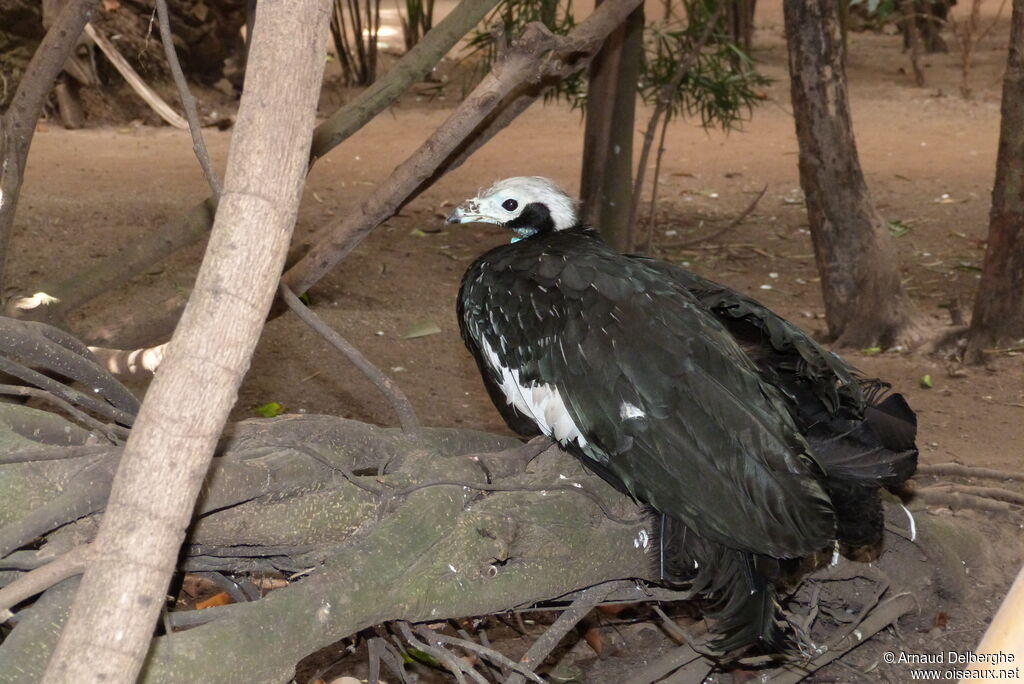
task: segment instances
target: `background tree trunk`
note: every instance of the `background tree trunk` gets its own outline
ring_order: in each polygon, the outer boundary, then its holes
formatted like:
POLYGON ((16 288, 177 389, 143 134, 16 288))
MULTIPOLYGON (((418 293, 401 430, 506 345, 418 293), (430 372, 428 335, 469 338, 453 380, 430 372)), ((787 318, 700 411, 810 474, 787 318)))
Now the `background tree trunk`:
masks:
POLYGON ((1004 344, 1019 344, 1024 335, 1024 53, 1024 0, 1014 0, 1013 4, 1007 68, 1003 87, 1000 136, 987 246, 970 329, 966 356, 968 361, 979 362, 984 358, 984 350, 1004 344))
POLYGON ((599 228, 607 241, 618 250, 632 250, 633 240, 629 226, 632 206, 632 155, 637 88, 642 52, 644 13, 641 5, 629 15, 626 22, 612 33, 592 62, 590 69, 580 193, 583 221, 599 228))
POLYGON ((218 439, 254 349, 275 292, 293 228, 307 165, 326 48, 328 8, 326 0, 298 0, 288 3, 261 3, 252 46, 250 68, 231 147, 223 192, 208 248, 188 305, 128 440, 93 548, 96 552, 84 575, 65 628, 44 676, 45 682, 134 682, 142 665, 192 511, 218 439))
POLYGON ((829 333, 838 345, 848 347, 888 346, 913 340, 916 335, 911 316, 912 306, 901 282, 895 249, 885 223, 874 204, 861 169, 853 135, 846 87, 845 63, 836 4, 806 0, 785 0, 783 6, 788 43, 792 99, 799 149, 799 169, 822 287, 829 333))

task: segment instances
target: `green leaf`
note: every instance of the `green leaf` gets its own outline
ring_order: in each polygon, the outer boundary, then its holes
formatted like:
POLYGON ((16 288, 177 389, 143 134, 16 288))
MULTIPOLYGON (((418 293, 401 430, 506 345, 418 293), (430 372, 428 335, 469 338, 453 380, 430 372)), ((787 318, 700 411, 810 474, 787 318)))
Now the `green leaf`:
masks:
POLYGON ((422 650, 409 646, 403 653, 403 660, 408 664, 415 662, 419 662, 434 668, 443 669, 442 664, 435 658, 422 650))
POLYGON ((277 416, 284 412, 284 408, 279 402, 268 402, 268 403, 258 406, 253 411, 258 415, 267 418, 272 418, 277 416))
POLYGON ((884 350, 878 346, 873 346, 862 349, 862 353, 869 355, 875 355, 880 353, 884 350))
POLYGON ((412 339, 441 333, 441 328, 435 323, 431 321, 419 321, 409 328, 403 336, 404 339, 412 339))
POLYGON ((930 374, 925 374, 920 378, 919 382, 921 387, 925 389, 929 389, 933 388, 934 384, 932 378, 930 374))

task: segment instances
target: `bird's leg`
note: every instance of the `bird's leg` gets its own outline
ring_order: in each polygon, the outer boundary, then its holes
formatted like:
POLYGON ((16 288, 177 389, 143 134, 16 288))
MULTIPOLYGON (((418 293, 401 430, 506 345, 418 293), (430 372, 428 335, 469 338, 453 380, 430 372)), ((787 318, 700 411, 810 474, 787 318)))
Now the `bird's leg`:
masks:
POLYGON ((544 435, 539 435, 524 444, 495 452, 470 455, 470 458, 478 462, 487 475, 490 482, 501 478, 523 473, 534 459, 554 444, 553 440, 544 435))

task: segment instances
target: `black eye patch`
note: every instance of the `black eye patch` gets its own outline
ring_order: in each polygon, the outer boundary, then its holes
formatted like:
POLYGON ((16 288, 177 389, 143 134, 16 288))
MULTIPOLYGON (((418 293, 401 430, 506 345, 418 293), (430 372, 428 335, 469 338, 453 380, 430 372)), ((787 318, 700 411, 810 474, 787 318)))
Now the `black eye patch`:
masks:
POLYGON ((513 199, 507 199, 501 204, 502 208, 506 210, 511 212, 518 208, 518 204, 517 200, 513 199))

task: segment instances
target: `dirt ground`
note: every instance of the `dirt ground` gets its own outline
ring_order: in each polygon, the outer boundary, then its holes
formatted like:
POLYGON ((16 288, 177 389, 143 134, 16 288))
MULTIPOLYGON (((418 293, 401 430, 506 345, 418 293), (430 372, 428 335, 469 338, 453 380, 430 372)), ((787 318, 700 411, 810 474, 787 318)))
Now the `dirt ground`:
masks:
MULTIPOLYGON (((444 225, 445 210, 492 181, 512 175, 549 175, 571 192, 578 188, 583 128, 580 113, 555 105, 533 108, 468 161, 379 229, 310 293, 316 311, 398 381, 426 424, 507 431, 483 390, 475 366, 460 341, 453 305, 460 277, 472 258, 508 237, 491 227, 444 225), (419 324, 435 324, 439 333, 411 338, 419 324)), ((999 125, 999 96, 1009 22, 1004 18, 974 56, 971 101, 960 98, 958 54, 925 55, 926 87, 914 87, 898 35, 850 34, 848 70, 856 136, 868 183, 885 218, 909 229, 894 241, 918 312, 936 337, 949 329, 952 309, 969 316, 984 247, 999 125)), ((739 132, 705 131, 692 121, 678 121, 669 129, 656 222, 656 242, 667 245, 712 234, 744 209, 764 186, 768 190, 749 219, 720 238, 682 250, 666 246, 659 254, 755 296, 779 312, 816 333, 824 333, 823 309, 796 169, 797 146, 790 109, 780 2, 761 0, 753 57, 771 80, 766 100, 739 132)), ((206 194, 186 132, 129 125, 69 132, 44 124, 34 141, 14 239, 10 281, 20 293, 34 293, 57 274, 67 275, 161 225, 206 194)), ((951 461, 1024 472, 1024 354, 1003 352, 986 368, 962 368, 944 355, 904 349, 873 354, 855 350, 846 354, 863 372, 890 380, 918 412, 922 463, 951 461)), ((322 412, 390 425, 396 419, 366 380, 290 314, 268 324, 232 418, 251 417, 255 406, 276 400, 292 412, 322 412)), ((319 162, 309 178, 297 227, 297 242, 314 242, 408 155, 450 113, 444 102, 411 95, 319 162)), ((187 297, 202 250, 196 246, 75 313, 75 330, 116 343, 115 331, 144 328, 150 314, 187 297)), ((941 625, 943 647, 972 648, 1019 563, 1020 529, 1017 518, 1000 517, 987 523, 993 562, 973 599, 941 625)), ((214 156, 222 166, 231 132, 206 131, 214 156)), ((839 670, 827 682, 878 678, 839 670)), ((990 19, 998 2, 983 3, 990 19)))

